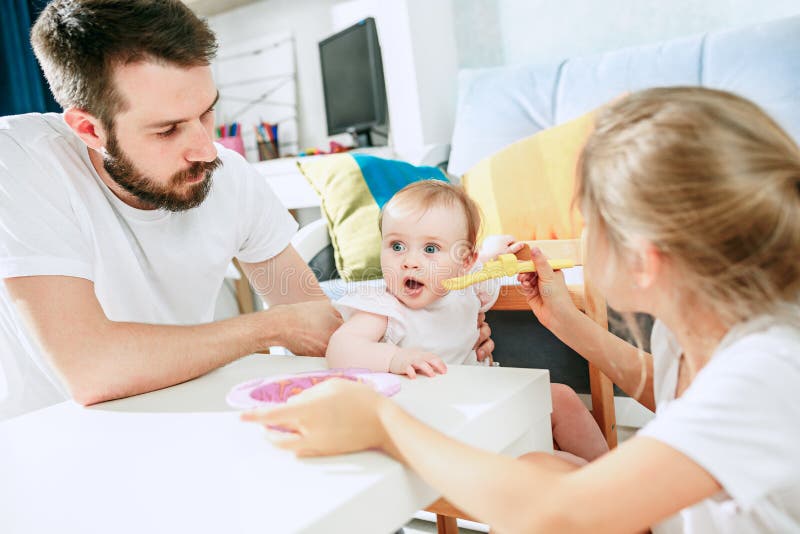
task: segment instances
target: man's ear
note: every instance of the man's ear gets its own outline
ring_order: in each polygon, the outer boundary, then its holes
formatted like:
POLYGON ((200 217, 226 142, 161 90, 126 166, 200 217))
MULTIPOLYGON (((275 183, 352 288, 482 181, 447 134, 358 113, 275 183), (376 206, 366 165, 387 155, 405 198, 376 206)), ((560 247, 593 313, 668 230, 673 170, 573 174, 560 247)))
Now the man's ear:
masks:
POLYGON ((105 147, 108 139, 108 134, 99 119, 82 109, 71 107, 64 110, 64 119, 67 124, 84 142, 88 147, 99 151, 105 147))
POLYGON ((643 289, 651 287, 655 282, 663 267, 664 259, 660 250, 651 243, 646 241, 641 241, 636 250, 636 263, 633 274, 636 286, 643 289))

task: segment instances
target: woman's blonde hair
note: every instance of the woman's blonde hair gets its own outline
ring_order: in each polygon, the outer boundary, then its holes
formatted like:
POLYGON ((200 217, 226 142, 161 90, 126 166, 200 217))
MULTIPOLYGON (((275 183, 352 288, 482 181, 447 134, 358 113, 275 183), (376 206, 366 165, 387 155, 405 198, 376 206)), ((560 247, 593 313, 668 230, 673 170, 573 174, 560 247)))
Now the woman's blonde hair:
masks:
POLYGON ((440 180, 429 179, 415 182, 406 186, 396 193, 384 206, 380 213, 379 226, 381 230, 384 212, 389 209, 399 214, 419 213, 423 214, 431 208, 440 206, 460 208, 464 213, 467 227, 464 246, 458 251, 462 253, 471 253, 476 251, 481 225, 481 214, 477 205, 461 186, 440 180))
POLYGON ((793 140, 754 103, 728 92, 696 87, 644 89, 611 105, 599 115, 595 132, 591 135, 580 159, 576 196, 592 233, 593 226, 603 231, 616 257, 622 257, 636 247, 634 239, 646 239, 661 251, 680 272, 679 293, 716 312, 727 327, 757 315, 796 315, 800 298, 800 150, 793 140))

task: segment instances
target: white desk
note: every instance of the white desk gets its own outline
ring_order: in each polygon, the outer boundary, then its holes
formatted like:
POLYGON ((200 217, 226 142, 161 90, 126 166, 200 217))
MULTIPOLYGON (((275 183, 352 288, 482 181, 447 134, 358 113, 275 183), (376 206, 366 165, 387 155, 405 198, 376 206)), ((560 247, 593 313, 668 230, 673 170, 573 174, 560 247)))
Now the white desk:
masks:
MULTIPOLYGON (((309 161, 319 158, 327 157, 329 155, 318 155, 300 158, 296 157, 281 158, 253 163, 254 168, 267 179, 270 186, 287 209, 298 209, 316 207, 320 207, 320 199, 302 175, 297 166, 298 161, 309 161)), ((355 154, 360 153, 390 159, 396 157, 391 147, 371 147, 355 149, 349 153, 355 154)))
POLYGON ((299 209, 320 206, 320 199, 303 176, 297 166, 298 158, 281 158, 277 159, 253 163, 256 170, 264 177, 283 205, 288 209, 299 209))
MULTIPOLYGON (((330 458, 299 460, 269 444, 261 427, 240 422, 236 413, 228 409, 223 398, 231 386, 249 378, 324 368, 323 359, 253 355, 188 383, 147 394, 86 408, 67 402, 0 423, 0 531, 4 534, 56 532, 61 533, 271 533, 391 533, 439 495, 406 468, 381 453, 366 452, 330 458)), ((549 417, 550 407, 548 372, 539 370, 453 366, 446 375, 430 379, 405 380, 396 401, 433 427, 475 446, 517 454, 530 450, 552 451, 549 417)))

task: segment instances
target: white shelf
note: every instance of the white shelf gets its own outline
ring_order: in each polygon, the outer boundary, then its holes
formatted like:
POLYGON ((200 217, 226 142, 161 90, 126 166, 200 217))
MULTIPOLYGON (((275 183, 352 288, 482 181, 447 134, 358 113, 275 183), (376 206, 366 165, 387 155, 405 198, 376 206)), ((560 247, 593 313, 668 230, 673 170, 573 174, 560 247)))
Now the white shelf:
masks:
MULTIPOLYGON (((252 163, 257 172, 266 178, 270 186, 287 209, 295 209, 315 207, 320 207, 320 199, 302 175, 297 166, 297 161, 308 161, 329 156, 326 154, 314 156, 281 158, 252 163)), ((366 154, 386 158, 394 158, 394 152, 391 147, 372 147, 353 150, 349 153, 366 154)))

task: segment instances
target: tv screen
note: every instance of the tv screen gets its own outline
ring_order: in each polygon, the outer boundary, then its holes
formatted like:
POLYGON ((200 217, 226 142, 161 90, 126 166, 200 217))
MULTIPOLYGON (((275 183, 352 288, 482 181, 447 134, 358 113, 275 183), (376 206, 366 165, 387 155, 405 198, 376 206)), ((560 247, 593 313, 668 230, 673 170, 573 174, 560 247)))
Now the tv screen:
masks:
POLYGON ((332 135, 352 130, 358 133, 368 132, 372 127, 386 124, 386 98, 380 49, 374 18, 367 18, 319 43, 328 133, 332 135))

